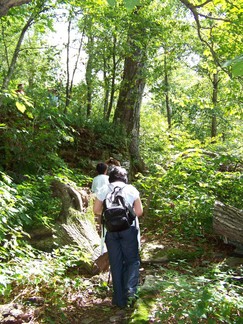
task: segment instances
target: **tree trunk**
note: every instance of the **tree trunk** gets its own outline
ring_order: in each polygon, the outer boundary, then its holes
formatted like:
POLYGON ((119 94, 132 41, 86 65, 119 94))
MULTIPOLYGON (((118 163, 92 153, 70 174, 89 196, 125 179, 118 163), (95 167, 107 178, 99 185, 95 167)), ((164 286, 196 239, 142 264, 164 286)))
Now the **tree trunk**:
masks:
POLYGON ((167 54, 165 51, 164 60, 164 69, 165 77, 164 75, 165 89, 165 98, 166 106, 167 118, 168 126, 169 130, 171 128, 172 120, 172 113, 171 108, 169 102, 169 84, 168 77, 167 60, 167 54))
POLYGON ((230 241, 233 243, 238 243, 243 244, 243 211, 231 206, 224 205, 224 204, 218 201, 216 201, 214 206, 213 219, 213 227, 215 232, 220 235, 223 236, 226 241, 230 241))
POLYGON ((117 64, 116 57, 116 48, 117 40, 115 36, 113 38, 113 43, 112 60, 112 78, 111 82, 110 99, 107 114, 107 120, 109 120, 111 113, 114 101, 115 93, 115 85, 117 64))
POLYGON ((91 114, 92 106, 92 80, 93 62, 93 38, 91 35, 88 39, 88 50, 89 56, 87 64, 85 77, 86 79, 87 95, 86 99, 87 101, 86 106, 87 104, 87 116, 88 118, 91 114))
POLYGON ((71 17, 68 26, 68 33, 67 52, 67 58, 66 65, 67 71, 66 90, 66 94, 65 107, 64 114, 68 113, 67 112, 67 109, 69 105, 71 100, 72 92, 73 87, 74 79, 77 69, 79 60, 81 53, 83 43, 84 31, 83 29, 82 35, 80 41, 78 50, 75 63, 72 74, 72 76, 70 79, 70 72, 71 74, 70 67, 70 45, 71 41, 70 37, 71 33, 71 17))
POLYGON ((67 76, 66 83, 66 96, 65 105, 64 114, 68 113, 67 112, 67 107, 69 106, 70 100, 69 84, 70 82, 70 48, 70 41, 71 23, 71 19, 69 19, 68 26, 68 34, 67 49, 66 67, 67 76))
POLYGON ((3 90, 7 89, 10 81, 15 69, 16 64, 20 50, 25 34, 32 24, 35 18, 33 15, 31 15, 23 28, 21 32, 16 46, 14 52, 7 74, 3 81, 2 86, 2 90, 3 90))
MULTIPOLYGON (((21 32, 11 60, 7 74, 3 81, 1 89, 3 90, 7 89, 10 81, 15 70, 16 65, 18 57, 25 34, 34 22, 36 20, 37 20, 41 13, 46 10, 44 6, 44 4, 41 4, 36 6, 36 8, 32 13, 26 23, 21 32)), ((0 106, 2 105, 1 98, 0 100, 0 106)))
POLYGON ((139 52, 135 58, 127 57, 125 60, 123 81, 120 92, 116 110, 115 112, 114 121, 123 125, 126 131, 130 136, 130 146, 129 148, 131 160, 131 164, 133 172, 144 172, 144 164, 140 157, 139 144, 140 116, 140 111, 142 99, 143 92, 145 85, 144 71, 145 67, 145 63, 141 63, 139 52))
POLYGON ((107 60, 105 56, 103 58, 103 70, 104 88, 104 104, 103 115, 105 119, 109 120, 108 116, 107 118, 108 110, 109 92, 109 83, 108 70, 107 72, 108 67, 107 60))
POLYGON ((114 117, 114 122, 123 125, 126 131, 131 137, 130 147, 131 165, 133 172, 144 172, 145 167, 140 155, 139 146, 140 113, 142 98, 143 93, 146 81, 145 73, 146 67, 146 39, 143 33, 143 28, 138 24, 137 29, 133 24, 133 29, 129 31, 129 38, 128 42, 130 45, 130 53, 125 57, 123 77, 116 109, 114 117), (142 39, 141 44, 137 45, 139 38, 142 39))
POLYGON ((214 74, 213 75, 213 79, 212 84, 213 82, 213 93, 212 97, 213 109, 212 119, 211 130, 211 136, 212 138, 217 136, 217 119, 216 115, 217 105, 218 89, 218 85, 219 81, 218 78, 218 74, 216 73, 214 74))

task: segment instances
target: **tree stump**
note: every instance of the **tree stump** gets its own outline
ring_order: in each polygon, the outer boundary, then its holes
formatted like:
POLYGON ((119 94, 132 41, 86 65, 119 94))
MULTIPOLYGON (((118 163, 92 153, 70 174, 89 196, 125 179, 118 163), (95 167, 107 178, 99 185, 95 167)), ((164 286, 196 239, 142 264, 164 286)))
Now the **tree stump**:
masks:
POLYGON ((237 246, 243 246, 243 211, 231 206, 228 206, 222 203, 223 202, 216 201, 214 206, 213 219, 213 226, 215 233, 219 234, 219 235, 223 236, 225 243, 229 242, 237 246))

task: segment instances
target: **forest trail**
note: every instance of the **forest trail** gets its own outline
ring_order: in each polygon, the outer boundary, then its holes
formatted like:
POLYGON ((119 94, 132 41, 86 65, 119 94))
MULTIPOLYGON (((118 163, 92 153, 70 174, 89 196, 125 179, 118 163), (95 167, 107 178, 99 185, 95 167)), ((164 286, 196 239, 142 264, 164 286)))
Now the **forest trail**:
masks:
MULTIPOLYGON (((23 291, 13 300, 11 304, 0 306, 0 323, 4 324, 54 324, 94 324, 99 323, 103 324, 116 323, 123 324, 128 323, 139 323, 134 320, 134 314, 139 313, 138 304, 142 302, 149 305, 150 300, 161 294, 152 287, 155 282, 155 276, 157 280, 165 280, 167 271, 171 265, 165 258, 161 258, 160 252, 156 261, 154 252, 158 253, 162 250, 175 245, 179 248, 179 243, 171 242, 161 238, 154 241, 149 240, 143 246, 143 257, 140 269, 140 289, 143 289, 148 278, 150 289, 150 293, 143 295, 132 308, 120 309, 111 305, 112 291, 112 284, 109 279, 109 272, 105 272, 91 277, 76 273, 75 276, 79 276, 83 287, 79 289, 74 289, 70 288, 69 292, 64 292, 58 303, 52 303, 51 298, 39 297, 24 291, 28 288, 23 286, 23 291), (153 250, 151 255, 149 250, 152 246, 153 250), (150 263, 147 257, 154 260, 150 263)), ((195 259, 191 264, 192 267, 197 266, 205 261, 209 263, 220 262, 231 253, 231 249, 223 245, 214 247, 214 254, 209 258, 211 245, 205 246, 205 255, 203 259, 195 259)), ((145 323, 154 323, 152 313, 152 309, 148 309, 151 311, 151 321, 149 320, 145 323)), ((55 295, 55 291, 49 291, 48 296, 55 295)), ((69 279, 75 274, 70 273, 69 279)), ((178 267, 178 271, 185 271, 178 267)))

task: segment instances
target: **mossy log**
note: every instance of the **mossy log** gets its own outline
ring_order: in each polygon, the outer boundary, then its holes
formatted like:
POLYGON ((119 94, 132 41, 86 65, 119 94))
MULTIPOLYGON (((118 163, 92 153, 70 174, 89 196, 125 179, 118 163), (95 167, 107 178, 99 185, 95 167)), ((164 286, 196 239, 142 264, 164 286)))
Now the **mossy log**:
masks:
POLYGON ((53 196, 56 197, 60 198, 62 203, 62 209, 60 213, 59 217, 57 221, 61 223, 66 223, 68 219, 71 215, 69 211, 70 207, 71 208, 79 212, 85 212, 89 204, 90 196, 89 188, 75 188, 69 184, 66 184, 57 180, 54 180, 51 185, 52 193, 53 191, 53 196))
POLYGON ((88 271, 98 273, 96 272, 107 270, 107 256, 103 256, 102 261, 104 258, 104 264, 100 262, 101 240, 96 230, 96 228, 92 213, 92 207, 88 203, 92 201, 89 189, 75 188, 73 186, 54 180, 51 185, 54 196, 59 198, 62 202, 62 206, 59 217, 55 225, 51 230, 46 228, 36 229, 30 234, 31 238, 31 242, 35 247, 46 251, 50 251, 55 248, 67 245, 77 245, 85 254, 90 256, 90 262, 91 266, 88 270, 86 265, 84 265, 88 271))
POLYGON ((222 202, 216 201, 214 206, 213 219, 213 226, 215 233, 223 237, 225 242, 229 241, 234 244, 234 243, 238 244, 243 245, 243 211, 231 206, 223 204, 222 202))

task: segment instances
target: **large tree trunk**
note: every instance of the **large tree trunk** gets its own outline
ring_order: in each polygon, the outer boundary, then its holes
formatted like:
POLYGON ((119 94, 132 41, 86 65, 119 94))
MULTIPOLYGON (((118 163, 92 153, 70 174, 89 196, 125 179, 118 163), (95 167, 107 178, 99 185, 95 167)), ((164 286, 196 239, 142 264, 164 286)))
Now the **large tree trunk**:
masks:
POLYGON ((224 205, 222 202, 216 201, 214 206, 213 221, 213 227, 215 232, 220 235, 224 238, 225 242, 229 241, 233 244, 239 245, 237 244, 243 245, 243 211, 231 206, 224 205))
MULTIPOLYGON (((116 109, 114 117, 114 122, 123 125, 126 131, 130 136, 130 151, 132 171, 138 171, 143 172, 145 167, 140 155, 139 146, 140 111, 143 93, 146 81, 146 74, 145 76, 147 58, 146 57, 147 40, 142 27, 137 20, 137 25, 134 24, 129 31, 128 42, 130 46, 130 54, 129 52, 125 59, 123 77, 116 109)), ((137 15, 139 10, 135 11, 137 15)))
POLYGON ((123 83, 122 84, 116 109, 114 119, 115 123, 121 123, 124 127, 126 131, 130 136, 130 146, 129 148, 131 160, 131 164, 133 172, 144 172, 144 165, 140 155, 139 146, 140 117, 140 111, 143 93, 145 85, 145 81, 144 74, 145 64, 140 60, 141 56, 140 56, 139 50, 134 58, 130 57, 126 57, 124 67, 123 83))

